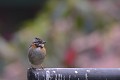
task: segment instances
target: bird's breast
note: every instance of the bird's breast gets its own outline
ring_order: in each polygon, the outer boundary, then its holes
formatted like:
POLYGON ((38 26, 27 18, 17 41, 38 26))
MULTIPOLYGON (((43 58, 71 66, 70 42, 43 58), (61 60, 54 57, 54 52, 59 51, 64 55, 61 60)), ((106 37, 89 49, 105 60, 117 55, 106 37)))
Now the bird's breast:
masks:
POLYGON ((33 49, 32 47, 29 51, 29 55, 28 53, 29 60, 31 63, 37 65, 42 63, 45 57, 45 53, 46 54, 40 47, 36 48, 33 49))

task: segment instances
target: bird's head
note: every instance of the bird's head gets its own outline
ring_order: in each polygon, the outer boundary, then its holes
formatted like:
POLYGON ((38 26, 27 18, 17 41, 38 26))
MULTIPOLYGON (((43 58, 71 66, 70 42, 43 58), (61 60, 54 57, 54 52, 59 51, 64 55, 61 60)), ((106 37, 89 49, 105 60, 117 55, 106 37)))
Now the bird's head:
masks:
POLYGON ((43 48, 45 43, 47 42, 39 38, 34 38, 33 43, 36 47, 40 47, 43 48))

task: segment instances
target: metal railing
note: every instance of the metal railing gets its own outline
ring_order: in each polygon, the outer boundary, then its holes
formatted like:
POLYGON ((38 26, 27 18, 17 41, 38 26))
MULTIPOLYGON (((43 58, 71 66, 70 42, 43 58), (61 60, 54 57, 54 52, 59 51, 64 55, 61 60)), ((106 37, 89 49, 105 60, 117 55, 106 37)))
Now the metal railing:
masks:
POLYGON ((29 68, 27 74, 27 76, 28 80, 120 80, 120 68, 45 68, 44 70, 42 69, 35 69, 29 68))

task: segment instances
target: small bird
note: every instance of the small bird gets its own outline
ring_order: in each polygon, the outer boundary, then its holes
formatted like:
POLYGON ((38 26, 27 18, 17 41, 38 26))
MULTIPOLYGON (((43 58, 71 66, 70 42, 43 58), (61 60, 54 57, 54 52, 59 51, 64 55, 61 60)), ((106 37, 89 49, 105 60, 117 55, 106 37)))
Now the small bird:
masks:
POLYGON ((40 68, 44 69, 42 65, 43 62, 45 58, 46 54, 46 50, 44 46, 44 44, 47 42, 42 40, 43 39, 35 38, 29 48, 28 53, 28 58, 31 64, 31 67, 34 68, 40 68))

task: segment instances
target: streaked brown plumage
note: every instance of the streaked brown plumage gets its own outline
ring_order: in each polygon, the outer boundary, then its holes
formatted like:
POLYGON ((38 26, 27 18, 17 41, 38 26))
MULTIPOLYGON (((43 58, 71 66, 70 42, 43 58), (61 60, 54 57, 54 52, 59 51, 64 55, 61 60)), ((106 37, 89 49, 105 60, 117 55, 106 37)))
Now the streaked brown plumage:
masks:
POLYGON ((42 64, 45 58, 46 54, 46 50, 44 46, 44 45, 46 42, 38 38, 35 38, 31 45, 30 45, 28 53, 28 57, 31 64, 32 68, 43 68, 42 64))

